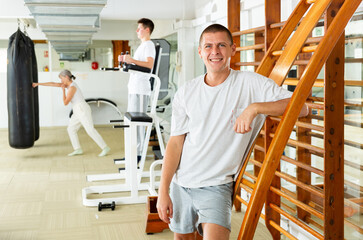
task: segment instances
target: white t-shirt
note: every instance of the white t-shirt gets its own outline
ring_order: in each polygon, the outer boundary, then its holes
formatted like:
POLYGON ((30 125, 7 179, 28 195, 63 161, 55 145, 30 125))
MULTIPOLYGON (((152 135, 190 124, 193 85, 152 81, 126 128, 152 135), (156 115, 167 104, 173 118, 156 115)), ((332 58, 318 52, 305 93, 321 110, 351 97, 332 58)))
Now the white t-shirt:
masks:
POLYGON ((171 129, 171 136, 186 135, 179 166, 172 181, 184 187, 195 188, 224 184, 233 181, 233 179, 238 173, 242 165, 242 161, 247 153, 250 145, 252 144, 264 122, 265 115, 258 115, 251 125, 253 130, 245 134, 236 134, 233 128, 236 119, 246 107, 255 102, 270 102, 291 97, 292 93, 278 86, 274 81, 256 73, 231 70, 227 79, 222 83, 214 87, 208 86, 204 81, 204 75, 188 82, 176 92, 173 102, 171 129))
POLYGON ((80 102, 85 102, 85 100, 81 91, 77 84, 73 81, 71 85, 70 84, 69 88, 73 86, 77 89, 74 95, 71 100, 71 103, 74 105, 80 102))
MULTIPOLYGON (((132 72, 134 73, 130 73, 130 77, 128 85, 128 93, 131 94, 150 95, 151 93, 150 77, 138 73, 132 72)), ((133 57, 135 60, 144 61, 146 62, 148 57, 153 57, 151 58, 155 59, 156 52, 154 43, 150 40, 143 42, 142 42, 140 46, 137 49, 133 57)))

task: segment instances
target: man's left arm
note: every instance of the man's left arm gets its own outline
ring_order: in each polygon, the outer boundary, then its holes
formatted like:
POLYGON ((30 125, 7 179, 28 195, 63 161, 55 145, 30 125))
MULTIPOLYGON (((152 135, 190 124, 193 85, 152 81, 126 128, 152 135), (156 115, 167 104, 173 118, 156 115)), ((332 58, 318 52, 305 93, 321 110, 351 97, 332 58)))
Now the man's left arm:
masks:
MULTIPOLYGON (((235 133, 246 133, 252 130, 250 126, 252 122, 258 114, 261 114, 275 116, 281 116, 284 112, 291 98, 287 98, 273 102, 265 102, 253 103, 248 106, 236 120, 234 127, 235 133)), ((305 103, 299 115, 301 117, 307 116, 308 112, 308 108, 305 103)))

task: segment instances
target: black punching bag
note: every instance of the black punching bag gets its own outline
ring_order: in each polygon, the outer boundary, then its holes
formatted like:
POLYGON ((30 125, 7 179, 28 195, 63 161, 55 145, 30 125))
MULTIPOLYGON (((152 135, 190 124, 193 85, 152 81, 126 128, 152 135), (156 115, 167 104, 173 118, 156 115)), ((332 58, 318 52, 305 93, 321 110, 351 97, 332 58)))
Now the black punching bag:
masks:
POLYGON ((9 39, 9 43, 7 53, 8 60, 7 69, 7 90, 8 112, 8 123, 9 145, 14 148, 28 148, 33 146, 35 137, 34 122, 34 113, 32 79, 32 56, 31 47, 26 36, 18 29, 9 39))
MULTIPOLYGON (((34 123, 35 137, 34 139, 35 141, 39 139, 39 134, 40 130, 39 125, 39 108, 38 87, 34 88, 33 89, 33 94, 34 100, 33 98, 34 110, 34 123)), ((32 82, 38 83, 38 73, 37 62, 35 53, 34 44, 32 40, 28 37, 28 40, 31 47, 32 59, 32 82)))

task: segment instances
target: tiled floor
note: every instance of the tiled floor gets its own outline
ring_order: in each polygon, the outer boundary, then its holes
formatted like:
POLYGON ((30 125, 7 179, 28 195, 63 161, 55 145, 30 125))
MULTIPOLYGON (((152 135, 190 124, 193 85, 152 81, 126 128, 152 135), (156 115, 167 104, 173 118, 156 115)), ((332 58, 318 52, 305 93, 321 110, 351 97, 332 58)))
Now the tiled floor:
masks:
MULTIPOLYGON (((117 172, 118 166, 114 165, 113 158, 123 157, 123 130, 113 129, 108 126, 102 126, 97 129, 111 148, 110 155, 101 158, 97 156, 100 150, 97 146, 87 135, 82 128, 79 133, 80 139, 84 152, 82 156, 70 157, 66 155, 72 151, 65 127, 41 128, 40 137, 33 148, 25 149, 12 149, 8 143, 7 129, 0 129, 0 240, 53 240, 57 239, 66 240, 126 240, 153 239, 158 240, 173 239, 173 234, 168 230, 158 234, 150 235, 145 234, 146 204, 124 205, 117 206, 115 211, 105 210, 99 213, 95 207, 86 207, 82 205, 81 189, 92 184, 86 181, 86 175, 91 174, 117 172)), ((231 239, 236 239, 242 222, 243 214, 234 212, 232 218, 232 228, 231 239)), ((256 240, 272 239, 263 224, 259 224, 255 237, 256 240)), ((153 160, 148 160, 149 164, 153 160)))

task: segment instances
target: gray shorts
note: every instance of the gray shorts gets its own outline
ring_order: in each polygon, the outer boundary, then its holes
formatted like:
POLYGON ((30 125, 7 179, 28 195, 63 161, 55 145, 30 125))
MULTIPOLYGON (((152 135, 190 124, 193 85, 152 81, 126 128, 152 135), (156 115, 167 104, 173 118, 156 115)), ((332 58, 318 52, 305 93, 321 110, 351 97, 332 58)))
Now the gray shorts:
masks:
POLYGON ((173 205, 173 217, 170 221, 169 226, 172 232, 183 234, 192 233, 197 230, 203 236, 202 223, 212 223, 217 224, 231 230, 231 214, 232 204, 233 182, 222 185, 198 188, 185 188, 172 182, 170 191, 170 195, 173 205))

